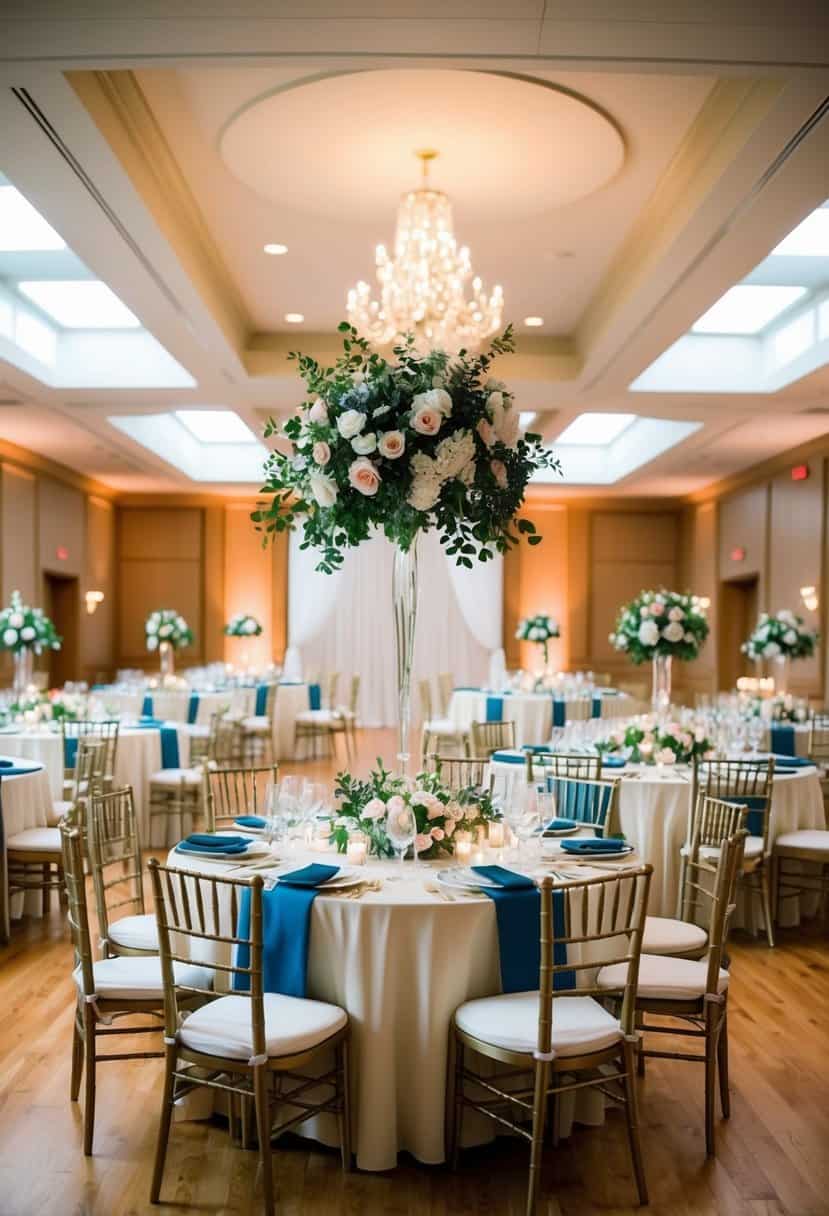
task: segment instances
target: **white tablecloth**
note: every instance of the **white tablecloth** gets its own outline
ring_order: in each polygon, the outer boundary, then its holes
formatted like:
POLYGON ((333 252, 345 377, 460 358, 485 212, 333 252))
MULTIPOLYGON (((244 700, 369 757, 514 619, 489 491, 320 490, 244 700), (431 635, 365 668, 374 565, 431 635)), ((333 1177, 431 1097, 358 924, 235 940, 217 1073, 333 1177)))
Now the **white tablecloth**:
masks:
MULTIPOLYGON (((487 719, 487 700, 491 697, 501 700, 503 720, 515 721, 516 746, 540 745, 550 740, 553 727, 553 695, 549 692, 537 693, 533 692, 489 693, 485 690, 456 689, 451 696, 448 713, 449 718, 459 730, 468 730, 473 721, 482 722, 487 719)), ((629 715, 631 711, 631 699, 623 694, 601 696, 601 718, 629 715)), ((565 720, 591 718, 593 710, 592 695, 581 698, 564 698, 565 720)))
MULTIPOLYGON (((273 725, 273 745, 275 759, 280 760, 295 758, 295 722, 297 714, 310 708, 308 683, 299 684, 281 684, 277 686, 273 725)), ((300 750, 300 755, 304 757, 310 752, 300 750)), ((303 747, 308 748, 307 742, 303 747)))
MULTIPOLYGON (((0 797, 2 801, 2 815, 5 840, 25 830, 46 825, 52 808, 52 800, 47 772, 42 765, 33 765, 30 773, 0 778, 0 797)), ((24 913, 39 917, 41 910, 41 896, 38 891, 18 892, 11 901, 10 911, 12 917, 20 917, 24 913)), ((4 740, 0 740, 3 759, 16 761, 20 758, 6 748, 4 740)))
MULTIPOLYGON (((142 714, 146 696, 152 698, 152 716, 168 721, 187 722, 190 708, 191 691, 148 689, 141 691, 125 691, 118 689, 103 688, 95 690, 94 695, 106 710, 116 716, 124 715, 136 719, 142 714)), ((197 692, 198 704, 195 720, 196 724, 209 726, 211 715, 228 711, 237 716, 246 716, 254 713, 256 690, 252 688, 235 688, 216 691, 197 692)))

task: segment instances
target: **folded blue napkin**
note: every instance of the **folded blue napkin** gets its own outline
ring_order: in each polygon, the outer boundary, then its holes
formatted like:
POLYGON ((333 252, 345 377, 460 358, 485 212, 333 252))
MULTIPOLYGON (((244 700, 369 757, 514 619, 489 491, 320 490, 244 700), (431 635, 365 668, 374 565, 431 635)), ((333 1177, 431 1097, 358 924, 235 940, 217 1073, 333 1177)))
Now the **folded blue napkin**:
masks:
POLYGON ((602 717, 602 700, 601 696, 593 696, 591 702, 591 717, 595 719, 602 717))
POLYGON ((309 707, 312 711, 317 711, 321 709, 321 685, 317 683, 308 685, 309 707))
MULTIPOLYGON (((496 865, 472 866, 474 872, 498 885, 481 887, 482 891, 495 903, 502 988, 503 993, 533 991, 539 989, 540 953, 540 894, 532 879, 496 865)), ((553 894, 554 933, 558 937, 564 933, 564 892, 558 891, 553 894)), ((575 976, 573 972, 554 973, 554 989, 575 987, 575 976)), ((557 942, 554 948, 554 963, 566 963, 566 945, 557 942)))
POLYGON ((776 771, 813 766, 813 761, 807 757, 803 757, 792 755, 781 755, 775 753, 773 757, 775 761, 775 767, 776 771))
POLYGON ((567 852, 596 854, 603 853, 616 853, 626 848, 626 841, 616 838, 577 838, 575 839, 566 839, 561 842, 561 848, 567 852))
POLYGON ((563 727, 566 722, 566 704, 565 699, 555 696, 553 698, 553 727, 563 727))
POLYGON ((0 777, 7 777, 30 774, 42 770, 43 765, 37 762, 22 760, 24 759, 0 759, 0 777))
POLYGON ((620 756, 606 755, 602 759, 602 767, 611 768, 623 768, 626 764, 625 758, 620 756))
POLYGON ((143 716, 139 719, 138 727, 142 729, 158 729, 160 734, 161 756, 162 769, 180 768, 180 758, 178 740, 178 732, 176 726, 168 724, 162 720, 148 716, 143 716))
POLYGON ((258 816, 237 816, 234 822, 240 826, 250 828, 263 829, 268 826, 268 822, 265 818, 258 816))
POLYGON ((267 709, 267 704, 268 686, 265 682, 256 686, 255 702, 254 715, 260 717, 265 716, 267 709))
POLYGON ((141 717, 152 717, 154 713, 153 699, 151 695, 148 694, 143 697, 141 711, 141 717))
POLYGON ((489 695, 486 699, 485 721, 489 723, 494 722, 498 722, 503 720, 503 696, 489 695))
MULTIPOLYGON (((280 875, 277 884, 270 890, 263 892, 263 984, 265 991, 300 997, 306 997, 306 982, 312 906, 320 885, 339 873, 339 867, 314 863, 299 870, 280 875)), ((244 890, 241 898, 237 931, 240 938, 248 938, 250 930, 250 890, 244 890)), ((233 974, 233 989, 246 992, 250 987, 248 975, 233 974)), ((249 946, 243 945, 237 949, 236 966, 249 966, 249 946)))
POLYGON ((549 744, 533 745, 522 745, 521 750, 526 753, 539 754, 551 753, 553 745, 549 744))
POLYGON ((194 692, 190 694, 188 704, 187 723, 191 725, 196 723, 198 715, 200 700, 198 693, 194 692))
POLYGON ((554 818, 545 827, 545 831, 562 831, 577 827, 577 821, 569 818, 554 818))
POLYGON ((491 756, 492 761, 500 763, 519 765, 525 765, 526 759, 524 755, 509 751, 497 751, 491 756))
POLYGON ((772 723, 770 730, 770 739, 772 751, 787 756, 796 756, 796 739, 793 725, 785 723, 772 723))
POLYGON ((245 854, 250 843, 250 839, 244 839, 244 843, 229 845, 220 849, 207 847, 203 845, 195 844, 188 840, 184 840, 177 845, 175 851, 181 853, 193 853, 201 855, 213 855, 220 858, 245 854))
POLYGON ((78 746, 78 736, 66 736, 64 739, 64 767, 67 769, 73 769, 75 765, 76 761, 78 746))
POLYGON ((192 833, 185 838, 186 842, 204 848, 214 848, 221 851, 229 846, 250 844, 246 838, 233 834, 218 834, 192 833))

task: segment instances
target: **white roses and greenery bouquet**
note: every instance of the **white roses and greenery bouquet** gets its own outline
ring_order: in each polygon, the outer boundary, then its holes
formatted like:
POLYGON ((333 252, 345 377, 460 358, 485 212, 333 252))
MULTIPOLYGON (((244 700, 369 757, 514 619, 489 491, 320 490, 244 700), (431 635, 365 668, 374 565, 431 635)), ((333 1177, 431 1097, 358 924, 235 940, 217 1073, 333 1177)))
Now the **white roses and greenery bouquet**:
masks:
POLYGON ((748 639, 742 646, 742 651, 754 660, 782 658, 797 659, 812 656, 819 636, 817 631, 808 628, 801 617, 786 608, 775 614, 761 613, 756 627, 748 639))
POLYGON ((262 626, 254 616, 243 613, 236 613, 227 623, 224 628, 225 635, 233 637, 245 637, 260 636, 263 630, 262 626))
POLYGON ((596 749, 600 754, 626 751, 633 763, 664 764, 690 763, 694 757, 709 758, 714 755, 714 745, 706 734, 704 726, 674 722, 662 724, 653 716, 631 723, 626 728, 613 731, 606 739, 596 743, 596 749))
POLYGON ((147 649, 154 652, 162 642, 168 642, 174 650, 191 645, 193 640, 193 634, 186 621, 175 609, 159 609, 150 613, 145 622, 145 632, 147 649))
POLYGON ((560 628, 558 622, 553 618, 545 614, 538 614, 534 616, 522 619, 519 623, 515 635, 517 639, 534 643, 542 647, 544 664, 548 664, 548 644, 551 639, 560 637, 560 628))
POLYGON ((785 694, 772 697, 763 703, 766 707, 762 712, 769 717, 772 722, 803 724, 809 720, 810 714, 808 703, 805 699, 797 698, 790 694, 785 694))
POLYGON ((87 717, 88 710, 88 699, 84 694, 53 691, 48 694, 32 691, 16 698, 4 706, 0 714, 0 723, 14 722, 22 719, 28 722, 72 721, 87 717))
POLYGON ((646 591, 621 609, 616 623, 615 632, 610 634, 610 642, 618 650, 628 654, 634 664, 638 665, 659 655, 669 656, 685 661, 696 659, 709 631, 706 615, 699 598, 689 594, 663 590, 658 592, 646 591))
POLYGON ((386 817, 409 806, 414 810, 417 828, 415 847, 419 857, 433 858, 452 853, 454 849, 453 836, 460 830, 472 832, 499 816, 488 791, 472 787, 461 790, 451 790, 443 784, 438 774, 421 772, 415 776, 413 783, 388 771, 378 757, 376 768, 363 781, 347 773, 338 773, 334 793, 339 802, 330 838, 341 854, 347 850, 349 832, 360 831, 367 837, 369 853, 382 857, 394 855, 386 831, 386 817))
POLYGON ((474 556, 483 562, 507 551, 525 533, 530 544, 541 542, 531 521, 515 518, 531 476, 542 468, 561 468, 538 434, 520 435, 518 411, 504 384, 487 376, 494 357, 515 350, 510 328, 486 352, 473 358, 463 351, 453 360, 443 351, 419 354, 410 335, 394 348, 394 363, 369 350, 369 344, 345 321, 339 326, 345 350, 332 367, 324 367, 308 356, 293 354, 309 392, 298 413, 281 426, 271 418, 264 435, 288 438, 292 450, 271 452, 266 465, 263 493, 273 495, 271 503, 253 513, 254 522, 266 535, 292 528, 303 520, 303 548, 312 547, 320 552, 318 569, 328 574, 342 564, 344 548, 360 545, 376 525, 405 552, 420 532, 434 527, 457 564, 471 569, 474 556))
POLYGON ((39 656, 44 650, 59 650, 61 646, 61 639, 57 634, 51 620, 38 608, 33 608, 23 603, 20 593, 16 590, 12 592, 9 606, 0 612, 0 649, 18 653, 28 650, 39 656))

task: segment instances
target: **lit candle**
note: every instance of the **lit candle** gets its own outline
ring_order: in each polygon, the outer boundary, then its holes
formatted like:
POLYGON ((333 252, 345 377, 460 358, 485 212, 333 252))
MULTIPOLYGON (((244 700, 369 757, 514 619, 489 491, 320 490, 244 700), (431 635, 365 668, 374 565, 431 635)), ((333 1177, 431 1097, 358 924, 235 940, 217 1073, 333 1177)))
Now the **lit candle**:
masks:
POLYGON ((456 834, 455 841, 455 855, 459 864, 464 865, 468 865, 470 861, 472 853, 472 841, 469 833, 456 834))
POLYGON ((367 857, 367 848, 365 842, 361 840, 353 840, 348 842, 346 855, 349 863, 356 865, 365 865, 367 857))
POLYGON ((504 826, 502 822, 498 821, 491 821, 488 825, 488 844, 490 849, 497 850, 504 848, 504 826))

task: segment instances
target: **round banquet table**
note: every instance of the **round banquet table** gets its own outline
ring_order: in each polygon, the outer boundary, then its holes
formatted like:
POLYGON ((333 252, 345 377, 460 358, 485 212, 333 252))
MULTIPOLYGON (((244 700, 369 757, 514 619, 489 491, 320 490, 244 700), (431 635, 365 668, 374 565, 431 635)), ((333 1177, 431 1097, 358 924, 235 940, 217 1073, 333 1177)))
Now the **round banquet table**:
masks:
MULTIPOLYGON (((448 863, 405 863, 405 878, 388 882, 400 863, 370 861, 366 867, 366 879, 383 878, 382 890, 367 892, 357 900, 321 894, 313 902, 307 977, 307 997, 336 1004, 348 1011, 352 1026, 352 1066, 354 1143, 359 1168, 375 1172, 394 1168, 400 1151, 407 1151, 426 1164, 444 1162, 444 1112, 449 1029, 455 1008, 468 1000, 501 992, 495 904, 485 896, 461 897, 448 902, 426 888, 434 885, 435 870, 448 863)), ((573 1101, 560 1103, 558 1134, 568 1135, 573 1121, 594 1125, 604 1122, 604 1099, 598 1091, 582 1091, 573 1101)), ((167 864, 190 871, 222 873, 228 864, 171 851, 167 864)), ((336 1126, 329 1115, 310 1121, 297 1131, 331 1145, 338 1144, 336 1126)), ((492 1123, 471 1111, 465 1123, 464 1144, 483 1143, 493 1137, 492 1123)), ((336 854, 311 852, 290 854, 291 869, 313 861, 336 863, 336 854)), ((178 1118, 205 1118, 213 1108, 209 1092, 207 1106, 185 1099, 178 1118)), ((204 963, 226 961, 215 954, 215 943, 206 942, 197 955, 204 963)))
POLYGON ((310 709, 310 692, 308 683, 280 683, 277 687, 273 723, 273 734, 272 738, 275 759, 280 760, 295 758, 304 758, 311 754, 309 744, 303 744, 306 750, 301 752, 300 757, 295 757, 295 724, 297 715, 310 709))
MULTIPOLYGON (((15 769, 26 767, 29 771, 11 776, 1 776, 4 768, 0 767, 0 806, 2 810, 3 840, 28 829, 47 826, 52 809, 52 799, 47 772, 42 764, 22 759, 16 755, 10 754, 4 745, 0 759, 11 761, 15 769)), ((40 916, 42 904, 40 891, 16 892, 3 919, 9 914, 14 918, 24 915, 40 916)), ((6 865, 4 849, 2 863, 6 865)), ((7 882, 2 885, 7 892, 7 882)))
POLYGON ((103 687, 95 689, 93 694, 113 716, 128 716, 136 719, 144 712, 146 699, 151 698, 151 706, 147 706, 152 716, 173 722, 188 722, 191 717, 191 698, 197 697, 194 720, 197 725, 209 726, 212 714, 229 712, 236 717, 248 716, 254 713, 256 688, 232 688, 214 691, 147 689, 133 691, 116 688, 103 687))
MULTIPOLYGON (((636 848, 638 858, 654 866, 648 910, 652 916, 676 916, 680 874, 680 850, 688 836, 691 790, 691 772, 687 766, 664 767, 627 764, 624 769, 603 768, 602 777, 621 779, 619 795, 619 825, 611 825, 611 831, 620 830, 636 848)), ((779 773, 774 777, 769 837, 771 845, 780 834, 797 830, 825 827, 824 805, 818 770, 812 766, 787 773, 779 773)), ((509 788, 517 780, 525 780, 526 766, 493 760, 491 767, 493 774, 509 788)), ((741 899, 735 914, 735 924, 755 928, 758 908, 741 899)), ((783 902, 781 923, 787 925, 800 923, 799 899, 793 898, 783 902)))
POLYGON ((468 730, 473 722, 483 722, 489 720, 506 720, 515 722, 516 746, 537 746, 545 743, 551 738, 553 727, 575 719, 606 718, 630 715, 632 702, 626 694, 605 692, 576 697, 554 698, 552 691, 495 693, 482 689, 454 689, 448 708, 448 716, 457 730, 468 730), (558 701, 564 721, 554 723, 554 700, 558 701))

